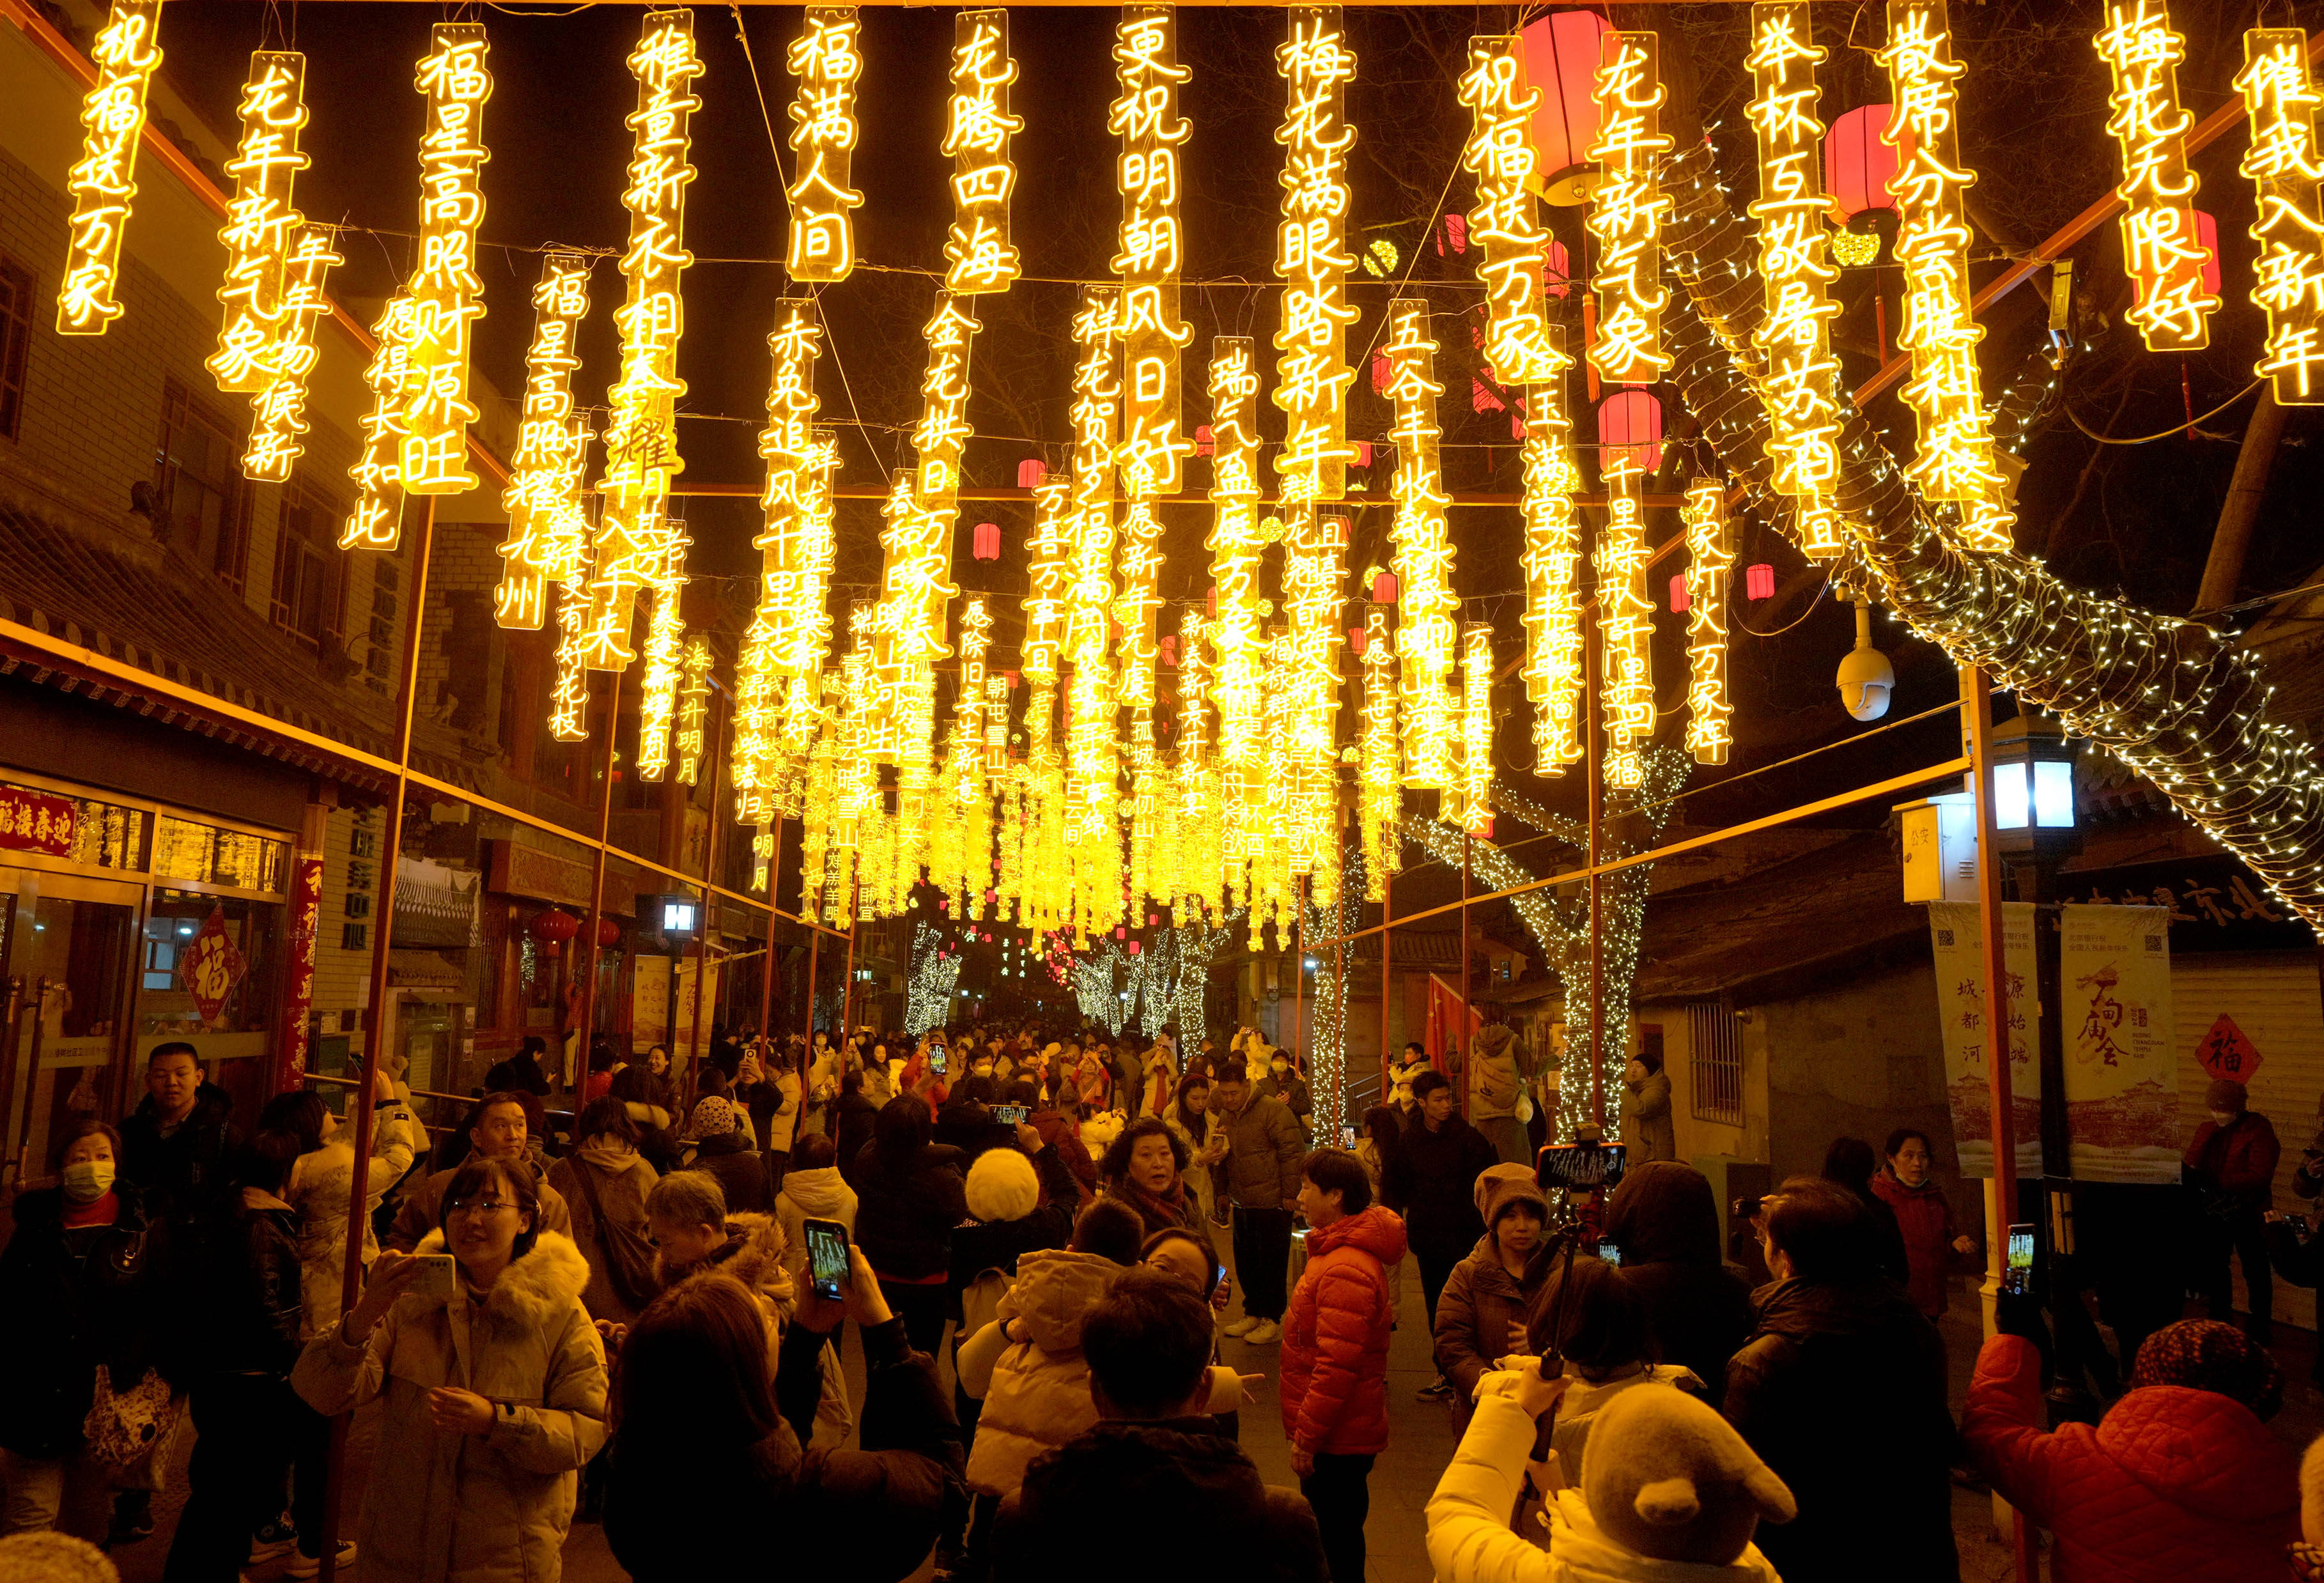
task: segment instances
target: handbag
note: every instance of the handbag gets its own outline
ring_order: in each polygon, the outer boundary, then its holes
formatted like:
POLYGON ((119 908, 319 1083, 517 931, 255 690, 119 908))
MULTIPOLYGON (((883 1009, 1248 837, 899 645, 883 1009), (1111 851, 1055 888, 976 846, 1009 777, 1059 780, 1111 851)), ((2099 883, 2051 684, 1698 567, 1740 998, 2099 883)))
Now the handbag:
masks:
POLYGON ((166 1440, 176 1423, 180 1408, 173 1400, 169 1385, 155 1370, 148 1369, 137 1384, 123 1393, 115 1392, 107 1365, 97 1366, 90 1407, 82 1428, 88 1455, 100 1465, 115 1469, 130 1468, 166 1440))
POLYGON ((595 1238, 604 1257, 606 1275, 616 1294, 631 1310, 642 1311, 661 1289, 654 1273, 654 1249, 644 1235, 632 1225, 610 1219, 602 1208, 595 1168, 585 1160, 572 1161, 595 1229, 595 1238))

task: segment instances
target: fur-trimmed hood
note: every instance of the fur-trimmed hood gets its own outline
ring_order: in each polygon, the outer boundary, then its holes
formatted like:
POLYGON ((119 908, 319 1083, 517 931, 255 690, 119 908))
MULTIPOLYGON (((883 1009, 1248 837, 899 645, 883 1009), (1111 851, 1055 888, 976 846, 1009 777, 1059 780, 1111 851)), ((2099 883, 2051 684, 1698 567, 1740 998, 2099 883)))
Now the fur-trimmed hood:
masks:
MULTIPOLYGON (((556 1231, 540 1231, 531 1249, 508 1265, 485 1297, 485 1311, 492 1318, 544 1329, 560 1318, 587 1286, 590 1272, 588 1263, 570 1236, 556 1231)), ((408 1292, 398 1302, 418 1311, 447 1306, 446 1298, 408 1292)), ((418 1255, 447 1252, 441 1229, 429 1231, 414 1250, 418 1255)))
POLYGON ((727 1241, 701 1264, 680 1270, 663 1270, 667 1284, 694 1276, 715 1273, 728 1275, 775 1306, 779 1314, 787 1319, 794 1304, 796 1288, 791 1275, 782 1268, 781 1256, 786 1246, 785 1233, 772 1215, 754 1212, 739 1212, 726 1217, 727 1241))

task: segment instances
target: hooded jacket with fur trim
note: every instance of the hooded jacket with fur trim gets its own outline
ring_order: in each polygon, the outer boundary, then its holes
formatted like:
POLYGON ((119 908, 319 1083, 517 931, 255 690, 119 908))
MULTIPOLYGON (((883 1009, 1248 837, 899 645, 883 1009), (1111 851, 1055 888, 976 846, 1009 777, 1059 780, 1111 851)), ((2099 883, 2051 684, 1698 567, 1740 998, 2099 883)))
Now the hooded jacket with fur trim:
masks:
POLYGON ((1003 1496, 1018 1489, 1033 1459, 1068 1442, 1089 1430, 1098 1421, 1081 1346, 1082 1323, 1123 1267, 1099 1255, 1056 1248, 1026 1252, 1019 1257, 1018 1279, 1000 1302, 999 1321, 1005 1335, 1023 1338, 1010 1344, 994 1364, 966 1468, 969 1486, 979 1492, 1003 1496))
MULTIPOLYGON (((724 1221, 728 1239, 700 1264, 677 1270, 662 1265, 658 1270, 666 1286, 697 1276, 721 1273, 740 1282, 759 1300, 765 1326, 770 1376, 779 1367, 783 1336, 797 1309, 797 1288, 794 1274, 788 1265, 786 1234, 772 1215, 746 1213, 730 1215, 724 1221)), ((853 1406, 835 1354, 826 1351, 821 1358, 823 1387, 813 1425, 811 1444, 819 1448, 844 1444, 854 1424, 853 1406)))
POLYGON ((1392 1212, 1375 1204, 1307 1234, 1308 1265, 1289 1302, 1281 1340, 1280 1397, 1286 1434, 1295 1446, 1314 1452, 1363 1456, 1384 1450, 1388 1438, 1385 1373, 1392 1319, 1386 1269, 1406 1255, 1405 1224, 1392 1212))
POLYGON ((2147 1386, 2120 1397, 2096 1427, 2072 1422, 2043 1432, 2038 1351, 2024 1338, 2002 1335, 1985 1342, 1963 1414, 1962 1438, 1997 1492, 2054 1533, 2053 1568, 2058 1583, 2219 1583, 2283 1576, 2283 1549, 2301 1537, 2298 1467, 2292 1453, 2248 1408, 2224 1394, 2184 1386, 2147 1386))
MULTIPOLYGON (((328 1416, 378 1399, 384 1413, 360 1519, 359 1543, 368 1583, 556 1583, 581 1468, 604 1443, 607 1374, 598 1335, 580 1299, 590 1268, 569 1236, 544 1230, 530 1251, 512 1261, 481 1300, 458 1283, 451 1300, 413 1292, 403 1294, 367 1338, 351 1345, 336 1326, 307 1345, 290 1378, 294 1389, 315 1410, 328 1416), (428 1408, 429 1392, 444 1385, 464 1386, 493 1404, 493 1427, 481 1437, 439 1431, 428 1408)), ((440 1251, 441 1233, 430 1233, 420 1250, 440 1251)))

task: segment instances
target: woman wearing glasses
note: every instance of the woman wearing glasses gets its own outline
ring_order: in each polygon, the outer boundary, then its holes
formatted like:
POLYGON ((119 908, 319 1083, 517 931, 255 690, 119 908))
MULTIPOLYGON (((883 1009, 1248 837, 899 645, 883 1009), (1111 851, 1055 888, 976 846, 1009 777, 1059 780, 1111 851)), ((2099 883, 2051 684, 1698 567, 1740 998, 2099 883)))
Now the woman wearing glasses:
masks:
POLYGON ((411 1256, 383 1254, 362 1299, 340 1324, 307 1345, 291 1385, 316 1411, 330 1415, 380 1398, 384 1414, 358 1532, 366 1583, 461 1583, 515 1578, 555 1583, 575 1502, 576 1474, 605 1440, 606 1373, 600 1340, 581 1299, 590 1269, 569 1236, 536 1230, 539 1201, 529 1170, 479 1157, 460 1167, 443 1196, 440 1223, 411 1256), (447 1272, 429 1256, 447 1253, 455 1262, 447 1272))

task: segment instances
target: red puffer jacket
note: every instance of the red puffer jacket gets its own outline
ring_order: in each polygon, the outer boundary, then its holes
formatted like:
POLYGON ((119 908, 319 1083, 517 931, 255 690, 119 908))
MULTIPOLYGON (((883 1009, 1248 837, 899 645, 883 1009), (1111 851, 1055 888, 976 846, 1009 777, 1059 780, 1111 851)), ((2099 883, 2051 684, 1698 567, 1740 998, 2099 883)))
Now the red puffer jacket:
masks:
POLYGON ((2053 1432, 2042 1431, 2038 1353, 2023 1337, 1997 1336, 1985 1342, 1962 1419, 1961 1435, 1997 1492, 2054 1533, 2056 1583, 2246 1583, 2282 1575, 2286 1546, 2301 1538, 2297 1459, 2248 1409, 2224 1394, 2177 1385, 2134 1389, 2116 1403, 2097 1428, 2072 1422, 2053 1432))
POLYGON ((1885 1166, 1872 1178, 1872 1191, 1894 1211, 1905 1247, 1910 1275, 1909 1291, 1914 1304, 1932 1321, 1945 1311, 1948 1302, 1948 1275, 1954 1255, 1951 1244, 1960 1234, 1943 1192, 1932 1180, 1917 1188, 1905 1186, 1885 1166))
POLYGON ((1403 1220, 1383 1207, 1376 1205, 1307 1235, 1308 1261, 1284 1323, 1280 1359, 1280 1390, 1285 1431, 1296 1448, 1349 1456, 1377 1453, 1386 1448, 1388 1431, 1385 1375, 1391 1321, 1386 1267, 1404 1256, 1407 1246, 1403 1220))

